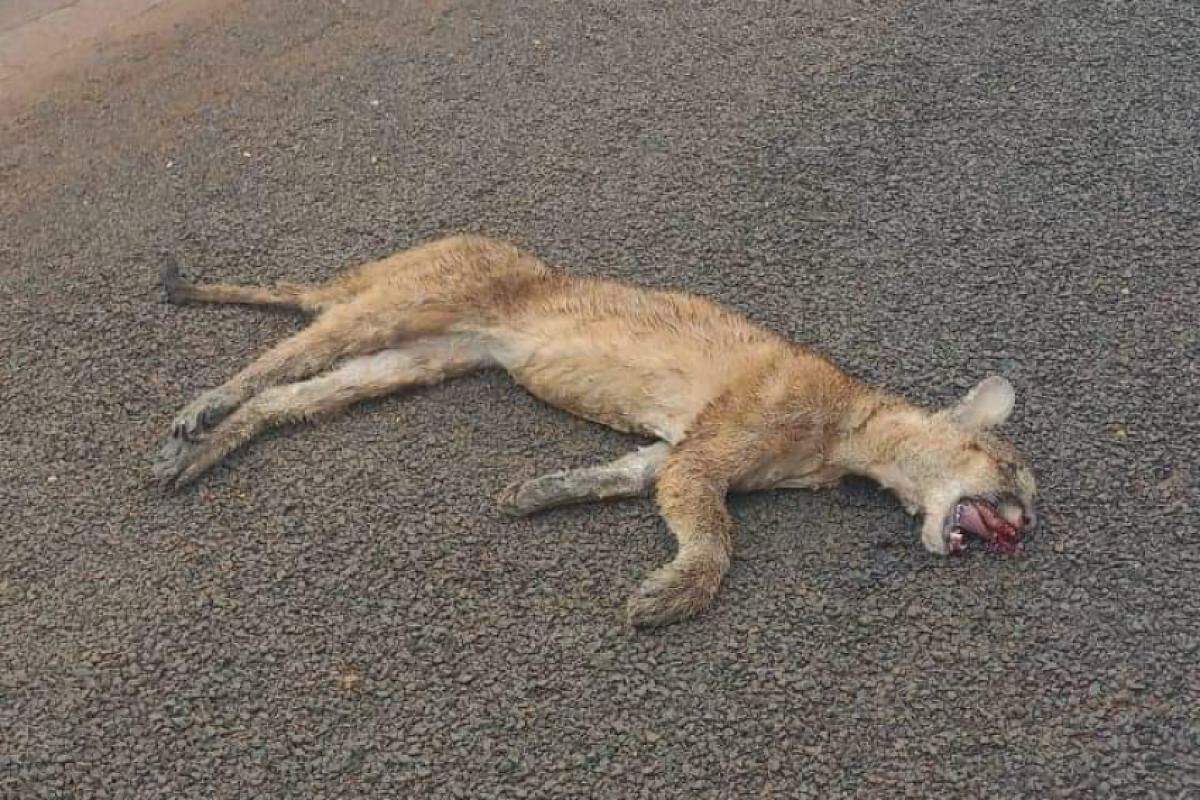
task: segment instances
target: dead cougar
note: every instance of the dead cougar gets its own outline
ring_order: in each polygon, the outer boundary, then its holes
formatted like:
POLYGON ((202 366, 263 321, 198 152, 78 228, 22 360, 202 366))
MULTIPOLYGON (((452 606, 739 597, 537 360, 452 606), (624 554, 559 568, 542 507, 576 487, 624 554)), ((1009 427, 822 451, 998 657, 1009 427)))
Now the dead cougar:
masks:
POLYGON ((563 274, 509 244, 473 236, 454 236, 357 267, 324 284, 269 287, 185 284, 170 263, 160 274, 169 300, 285 306, 317 315, 311 326, 273 348, 221 386, 203 393, 178 414, 153 469, 157 479, 180 487, 190 483, 235 449, 268 427, 335 412, 357 401, 486 367, 500 366, 536 397, 588 419, 659 441, 610 464, 546 475, 511 486, 499 499, 504 512, 519 516, 570 503, 645 495, 653 486, 661 514, 679 544, 676 558, 649 576, 628 601, 628 620, 635 625, 661 625, 690 616, 710 604, 730 563, 733 525, 724 500, 728 491, 827 487, 849 473, 869 476, 897 494, 910 514, 923 514, 922 542, 934 554, 952 554, 964 548, 964 534, 972 534, 994 549, 1013 552, 1034 521, 1035 478, 1013 447, 990 431, 1010 416, 1015 392, 1004 378, 987 377, 953 407, 932 413, 848 376, 822 357, 702 298, 563 274))

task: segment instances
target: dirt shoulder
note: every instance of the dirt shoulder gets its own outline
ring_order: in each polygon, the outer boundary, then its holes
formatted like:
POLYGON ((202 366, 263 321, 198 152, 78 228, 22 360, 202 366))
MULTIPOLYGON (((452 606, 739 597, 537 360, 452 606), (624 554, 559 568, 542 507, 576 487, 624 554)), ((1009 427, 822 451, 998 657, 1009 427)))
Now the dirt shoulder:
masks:
POLYGON ((60 83, 70 86, 135 40, 142 49, 151 46, 170 47, 179 32, 180 25, 205 22, 237 0, 16 0, 0 9, 0 114, 12 113, 49 92, 57 90, 60 83))

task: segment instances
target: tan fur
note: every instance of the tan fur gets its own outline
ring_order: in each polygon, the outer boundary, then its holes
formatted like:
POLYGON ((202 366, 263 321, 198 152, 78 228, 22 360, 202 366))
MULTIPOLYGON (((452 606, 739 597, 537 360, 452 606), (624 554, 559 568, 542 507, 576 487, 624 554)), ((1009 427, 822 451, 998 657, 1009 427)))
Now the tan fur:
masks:
POLYGON ((454 236, 358 267, 324 285, 268 288, 185 284, 172 265, 163 269, 163 283, 172 302, 233 302, 291 307, 319 315, 307 329, 278 345, 216 389, 206 392, 178 415, 154 470, 160 479, 184 486, 268 426, 338 411, 355 401, 487 366, 500 366, 536 397, 587 419, 662 441, 609 465, 545 476, 509 488, 500 501, 508 513, 525 514, 566 503, 642 495, 653 489, 662 515, 678 543, 677 557, 651 575, 629 601, 628 618, 635 625, 663 624, 692 615, 712 601, 729 566, 734 525, 725 507, 726 493, 779 487, 820 488, 850 473, 871 476, 896 493, 911 513, 925 512, 924 544, 935 553, 947 552, 943 519, 960 496, 1001 491, 1020 500, 1001 509, 1013 521, 1032 509, 1033 478, 1010 446, 988 432, 1011 411, 1011 386, 985 382, 956 408, 933 414, 850 377, 824 358, 700 297, 563 274, 509 244, 473 236, 454 236))

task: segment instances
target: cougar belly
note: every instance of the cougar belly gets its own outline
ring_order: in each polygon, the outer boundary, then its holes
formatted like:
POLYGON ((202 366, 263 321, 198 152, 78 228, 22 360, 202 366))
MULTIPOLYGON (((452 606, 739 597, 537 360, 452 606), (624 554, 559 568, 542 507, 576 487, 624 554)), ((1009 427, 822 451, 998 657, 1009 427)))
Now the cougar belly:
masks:
POLYGON ((620 431, 644 435, 675 443, 682 439, 690 423, 713 397, 712 384, 698 359, 687 355, 676 342, 660 341, 652 334, 635 344, 621 337, 577 336, 552 337, 513 335, 502 337, 495 350, 495 359, 530 393, 549 404, 620 431))

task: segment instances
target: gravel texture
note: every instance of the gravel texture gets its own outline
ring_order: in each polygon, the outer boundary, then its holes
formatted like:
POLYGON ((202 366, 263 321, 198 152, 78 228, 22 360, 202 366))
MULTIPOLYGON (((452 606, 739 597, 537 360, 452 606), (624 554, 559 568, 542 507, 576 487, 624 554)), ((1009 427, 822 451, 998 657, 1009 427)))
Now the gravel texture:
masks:
POLYGON ((259 1, 233 5, 169 34, 108 51, 90 72, 0 125, 0 798, 491 797, 1200 797, 1198 466, 1200 423, 1200 13, 1190 0, 1119 2, 416 3, 259 1), (718 604, 696 621, 646 635, 623 632, 616 613, 641 576, 671 556, 672 543, 648 501, 564 510, 517 522, 501 519, 491 499, 510 479, 616 457, 634 442, 543 406, 493 374, 367 405, 336 421, 266 436, 188 492, 169 496, 149 484, 149 459, 175 410, 300 324, 283 315, 162 304, 155 282, 159 252, 176 252, 193 275, 238 281, 308 280, 455 228, 510 237, 575 270, 703 291, 831 354, 850 370, 931 404, 945 404, 992 370, 1011 377, 1020 394, 1010 432, 1040 471, 1045 525, 1025 558, 933 558, 922 550, 897 503, 864 482, 823 494, 780 493, 734 499, 738 555, 718 604))

